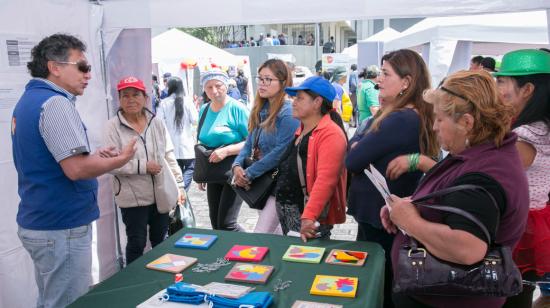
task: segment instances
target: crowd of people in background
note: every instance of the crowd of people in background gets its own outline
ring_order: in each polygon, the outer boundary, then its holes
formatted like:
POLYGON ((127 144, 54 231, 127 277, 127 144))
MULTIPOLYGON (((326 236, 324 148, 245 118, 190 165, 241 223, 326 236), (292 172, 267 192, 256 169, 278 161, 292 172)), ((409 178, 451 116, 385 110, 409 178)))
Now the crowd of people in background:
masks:
MULTIPOLYGON (((260 33, 258 39, 251 37, 247 40, 235 41, 237 40, 227 40, 223 41, 222 48, 235 48, 250 47, 269 46, 292 45, 300 45, 315 46, 315 39, 313 33, 308 34, 305 39, 301 34, 296 37, 289 39, 288 35, 284 33, 280 33, 276 35, 269 33, 264 34, 260 33)), ((329 53, 334 52, 334 37, 331 36, 328 42, 322 45, 325 51, 326 48, 328 54, 329 53)))
MULTIPOLYGON (((218 177, 198 180, 199 189, 205 192, 212 229, 245 231, 237 222, 242 202, 236 189, 251 189, 262 175, 277 169, 276 185, 270 186, 254 232, 300 236, 305 242, 313 238, 329 239, 334 225, 345 222, 347 213, 358 223, 357 240, 378 242, 385 250, 384 307, 531 307, 535 282, 550 282, 550 82, 550 53, 546 50, 525 49, 506 53, 499 68, 494 58, 477 56, 471 59, 470 69, 450 74, 434 88, 427 65, 417 52, 405 49, 385 53, 380 64, 359 69, 337 68, 329 73, 317 68, 317 75, 293 85, 293 66, 275 58, 266 61, 255 71, 256 93, 249 93, 248 79, 240 69, 231 74, 216 68, 200 73, 201 100, 185 94, 182 79, 169 73, 162 74, 162 92, 154 75, 151 96, 144 83, 130 73, 117 84, 119 111, 105 124, 103 146, 92 154, 84 127, 74 105, 91 76, 83 42, 69 35, 56 34, 42 40, 33 50, 28 67, 33 77, 14 110, 11 130, 14 160, 18 175, 21 201, 17 218, 20 239, 34 261, 39 292, 38 306, 63 307, 85 293, 91 280, 91 222, 98 218, 96 177, 107 172, 113 175, 113 193, 127 231, 126 262, 131 263, 143 254, 148 237, 153 247, 167 238, 169 209, 161 208, 155 193, 155 176, 166 170, 177 180, 179 203, 184 202, 196 169, 196 143, 207 153, 205 169, 218 177), (512 248, 514 258, 526 282, 522 293, 512 298, 489 296, 465 297, 392 293, 392 279, 399 274, 396 269, 397 254, 409 235, 415 238, 429 253, 441 260, 465 266, 481 262, 493 242, 512 248), (440 215, 430 209, 414 207, 413 201, 458 186, 477 187, 452 190, 436 199, 440 203, 467 213, 489 229, 489 237, 475 224, 457 214, 440 215), (392 195, 384 198, 364 171, 375 167, 384 176, 392 195), (54 258, 45 258, 43 241, 53 242, 54 258), (348 137, 347 124, 358 126, 354 136, 348 137), (76 252, 70 246, 80 246, 76 252)), ((288 41, 284 33, 274 37, 269 33, 244 44, 285 45, 288 41)), ((297 38, 297 44, 314 45, 313 35, 297 38)), ((550 299, 550 289, 542 287, 541 303, 550 299)), ((334 52, 333 38, 322 47, 334 52)))

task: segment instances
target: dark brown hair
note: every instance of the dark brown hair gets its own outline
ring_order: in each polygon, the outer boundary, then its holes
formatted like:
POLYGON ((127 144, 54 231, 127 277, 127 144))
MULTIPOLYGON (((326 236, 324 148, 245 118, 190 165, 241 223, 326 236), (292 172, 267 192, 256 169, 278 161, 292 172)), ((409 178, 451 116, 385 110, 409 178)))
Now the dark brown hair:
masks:
POLYGON ((394 104, 386 107, 376 115, 373 123, 367 132, 375 131, 379 128, 382 121, 391 113, 397 111, 402 110, 411 104, 417 112, 420 118, 420 130, 419 141, 421 153, 428 156, 433 157, 437 156, 439 152, 439 146, 434 132, 432 128, 434 120, 433 111, 433 106, 427 103, 423 98, 423 92, 431 87, 430 76, 427 66, 419 54, 414 51, 406 49, 401 49, 384 55, 382 61, 389 64, 400 78, 410 77, 410 82, 409 87, 398 95, 394 104))

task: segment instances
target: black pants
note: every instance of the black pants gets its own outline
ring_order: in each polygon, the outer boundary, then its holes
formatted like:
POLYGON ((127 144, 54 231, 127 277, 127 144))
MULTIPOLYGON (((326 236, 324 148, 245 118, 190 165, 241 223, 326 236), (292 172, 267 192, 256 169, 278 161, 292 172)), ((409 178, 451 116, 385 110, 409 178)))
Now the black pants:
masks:
MULTIPOLYGON (((525 284, 524 282, 523 287, 523 291, 517 295, 508 298, 502 308, 528 308, 532 307, 533 301, 533 295, 536 287, 530 284, 525 284)), ((536 275, 534 271, 529 271, 522 275, 523 279, 529 281, 533 282, 541 279, 536 275)))
POLYGON ((384 229, 378 229, 367 223, 362 223, 358 222, 358 231, 356 239, 358 241, 370 241, 375 242, 381 245, 385 252, 385 266, 384 289, 384 308, 390 308, 394 307, 392 300, 392 287, 393 277, 391 257, 391 250, 393 242, 394 235, 388 234, 384 229))
POLYGON ((143 255, 143 251, 146 245, 147 237, 147 227, 149 224, 149 237, 152 247, 154 247, 160 243, 166 238, 169 219, 168 213, 164 214, 160 214, 157 209, 156 204, 154 204, 147 206, 142 206, 127 208, 121 208, 122 219, 126 227, 127 240, 126 251, 126 264, 129 264, 139 257, 143 255))
POLYGON ((430 308, 431 306, 423 304, 423 303, 417 301, 411 297, 406 295, 398 294, 393 294, 392 299, 393 299, 393 303, 395 307, 404 308, 430 308))
POLYGON ((353 108, 352 117, 350 121, 350 123, 353 123, 353 125, 349 124, 353 127, 357 127, 360 123, 358 123, 359 116, 359 112, 357 108, 357 96, 355 91, 349 91, 351 92, 350 97, 350 99, 352 103, 353 108))
POLYGON ((207 183, 207 197, 209 209, 209 214, 212 227, 215 230, 244 231, 244 230, 237 222, 237 220, 242 202, 242 200, 234 191, 228 183, 207 183))

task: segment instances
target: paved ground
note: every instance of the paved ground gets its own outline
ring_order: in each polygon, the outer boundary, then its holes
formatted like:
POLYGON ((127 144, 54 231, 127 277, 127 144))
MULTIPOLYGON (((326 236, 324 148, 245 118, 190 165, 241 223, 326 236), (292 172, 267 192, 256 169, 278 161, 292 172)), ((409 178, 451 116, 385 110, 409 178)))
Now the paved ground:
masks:
MULTIPOLYGON (((211 226, 208 214, 208 207, 206 199, 206 193, 198 190, 197 183, 192 183, 189 193, 190 200, 192 204, 197 221, 197 227, 202 228, 211 228, 211 226)), ((336 225, 332 231, 331 239, 355 241, 357 231, 357 224, 351 216, 348 216, 344 224, 336 225)), ((247 232, 252 232, 257 221, 259 211, 251 209, 243 202, 238 221, 247 232)), ((355 132, 355 128, 348 128, 348 136, 352 137, 355 132)))
MULTIPOLYGON (((198 190, 197 185, 193 183, 189 192, 189 196, 197 221, 197 227, 211 229, 208 211, 208 207, 206 197, 206 193, 198 190)), ((346 240, 355 240, 357 229, 357 225, 353 219, 349 215, 345 223, 338 225, 333 229, 331 239, 346 240)), ((238 220, 242 227, 248 232, 252 232, 257 221, 259 211, 251 209, 243 202, 238 220)))

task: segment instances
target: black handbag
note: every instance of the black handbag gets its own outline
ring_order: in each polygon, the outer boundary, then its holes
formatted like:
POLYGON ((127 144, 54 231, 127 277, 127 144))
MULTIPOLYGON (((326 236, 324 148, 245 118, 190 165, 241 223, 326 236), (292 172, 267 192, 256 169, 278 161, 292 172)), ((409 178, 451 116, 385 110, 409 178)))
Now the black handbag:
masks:
MULTIPOLYGON (((240 197, 248 204, 250 208, 255 209, 262 210, 273 189, 278 172, 277 168, 269 171, 254 179, 250 185, 249 190, 235 185, 232 180, 233 176, 232 171, 228 171, 228 182, 237 194, 240 197)), ((253 149, 250 157, 245 158, 244 169, 248 168, 256 161, 254 155, 258 147, 259 137, 261 130, 260 128, 256 134, 253 149)))
MULTIPOLYGON (((236 155, 227 156, 225 159, 217 163, 213 163, 209 162, 209 157, 216 148, 211 148, 199 143, 194 145, 195 159, 195 163, 193 176, 193 180, 198 183, 223 183, 227 181, 227 171, 231 169, 232 164, 236 157, 236 155)), ((209 104, 207 104, 198 124, 197 135, 197 141, 209 108, 209 104)))
POLYGON ((499 208, 491 194, 482 187, 474 185, 458 185, 435 192, 413 201, 414 205, 460 215, 474 222, 483 232, 490 244, 488 251, 484 259, 473 265, 461 265, 439 259, 433 256, 412 237, 400 249, 395 271, 393 292, 411 295, 464 296, 484 296, 507 297, 515 295, 522 291, 522 277, 512 258, 512 252, 510 247, 499 245, 492 241, 487 228, 474 216, 460 209, 453 207, 424 203, 428 200, 457 191, 467 189, 477 189, 487 193, 490 197, 500 216, 499 208))

